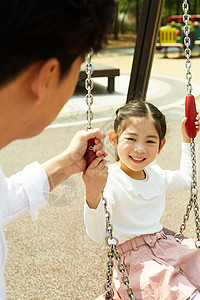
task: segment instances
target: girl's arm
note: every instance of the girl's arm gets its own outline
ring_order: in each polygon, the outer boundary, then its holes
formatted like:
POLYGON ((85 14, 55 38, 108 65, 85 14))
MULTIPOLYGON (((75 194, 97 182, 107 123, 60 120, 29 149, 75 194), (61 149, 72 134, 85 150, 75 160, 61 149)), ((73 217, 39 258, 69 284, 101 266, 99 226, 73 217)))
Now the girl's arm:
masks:
POLYGON ((94 242, 98 243, 102 243, 105 241, 106 233, 106 220, 104 210, 103 203, 104 202, 100 201, 98 207, 95 209, 91 209, 88 205, 86 201, 85 200, 84 213, 84 220, 87 234, 94 242))
MULTIPOLYGON (((176 171, 172 171, 166 170, 165 173, 165 182, 167 191, 177 192, 178 191, 183 191, 191 187, 192 173, 191 155, 190 146, 190 138, 187 134, 186 127, 187 118, 184 118, 181 125, 182 133, 182 138, 183 142, 182 147, 182 152, 180 164, 180 169, 176 171)), ((200 117, 198 116, 197 115, 196 121, 196 125, 197 133, 199 132, 200 128, 200 117)), ((197 153, 197 148, 196 151, 197 153)))
MULTIPOLYGON (((86 201, 85 200, 84 215, 84 220, 88 236, 94 241, 98 243, 102 243, 104 242, 107 235, 106 230, 106 220, 104 206, 102 199, 101 199, 96 209, 91 209, 88 205, 86 201)), ((112 180, 112 176, 109 175, 108 178, 106 186, 104 190, 103 195, 106 199, 107 201, 107 209, 110 213, 111 217, 116 204, 115 202, 116 196, 116 194, 115 196, 116 190, 116 184, 117 183, 112 180)))
POLYGON ((106 232, 106 221, 104 211, 103 203, 101 200, 101 192, 103 191, 107 181, 108 169, 106 165, 106 161, 104 160, 104 156, 100 156, 94 160, 83 174, 83 180, 85 184, 86 190, 86 194, 84 214, 84 219, 87 233, 90 238, 94 241, 100 243, 104 241, 106 232))
POLYGON ((101 198, 101 192, 103 191, 107 181, 108 172, 108 168, 104 159, 104 155, 101 156, 96 158, 90 165, 83 174, 82 177, 85 184, 86 190, 86 201, 88 206, 92 209, 96 209, 97 208, 101 198))

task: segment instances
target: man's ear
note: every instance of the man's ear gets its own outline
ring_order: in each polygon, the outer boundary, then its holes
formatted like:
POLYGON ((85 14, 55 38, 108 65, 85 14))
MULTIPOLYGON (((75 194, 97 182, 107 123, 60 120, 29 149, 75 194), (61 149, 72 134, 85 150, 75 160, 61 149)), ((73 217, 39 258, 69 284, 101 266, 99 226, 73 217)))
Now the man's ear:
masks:
POLYGON ((38 103, 39 103, 45 100, 47 96, 52 95, 59 81, 60 71, 60 66, 58 60, 55 58, 51 58, 44 62, 40 66, 38 72, 37 70, 37 75, 34 79, 31 86, 33 92, 35 96, 34 100, 38 103))
POLYGON ((109 131, 108 138, 109 136, 109 140, 112 146, 116 147, 117 145, 117 138, 116 134, 114 130, 110 130, 112 131, 109 131))
POLYGON ((164 139, 162 139, 160 144, 159 151, 159 153, 164 146, 166 142, 166 141, 165 137, 164 139))

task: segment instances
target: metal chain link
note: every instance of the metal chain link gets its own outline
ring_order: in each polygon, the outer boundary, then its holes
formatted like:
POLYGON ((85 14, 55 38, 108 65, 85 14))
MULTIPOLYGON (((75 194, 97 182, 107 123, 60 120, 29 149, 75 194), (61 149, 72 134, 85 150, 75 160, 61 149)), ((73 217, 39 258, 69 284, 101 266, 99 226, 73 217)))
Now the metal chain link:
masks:
POLYGON ((190 55, 191 57, 190 40, 189 34, 190 32, 190 28, 188 24, 189 20, 188 9, 189 11, 189 5, 187 1, 188 0, 184 0, 182 6, 183 12, 184 12, 183 16, 183 20, 185 24, 184 29, 185 38, 184 36, 185 53, 186 61, 185 65, 186 69, 187 89, 188 95, 190 95, 192 90, 192 87, 191 83, 192 75, 190 70, 191 66, 190 55))
MULTIPOLYGON (((101 194, 105 212, 106 222, 106 229, 108 234, 106 238, 106 242, 109 247, 108 255, 107 270, 107 281, 104 287, 105 289, 104 298, 108 300, 112 300, 114 295, 114 291, 112 285, 113 273, 114 261, 114 257, 118 263, 118 268, 122 275, 122 280, 126 287, 127 293, 130 299, 135 300, 132 289, 129 285, 129 281, 128 277, 125 273, 125 267, 121 259, 121 255, 117 249, 118 241, 112 234, 113 229, 112 225, 110 221, 110 214, 107 208, 107 201, 104 197, 102 192, 101 194)), ((85 81, 85 87, 87 91, 86 99, 86 103, 88 107, 88 109, 86 113, 88 125, 87 126, 87 130, 92 128, 91 122, 93 119, 93 113, 91 107, 93 103, 93 96, 91 92, 94 86, 93 80, 91 78, 93 71, 93 66, 91 62, 91 59, 93 55, 93 50, 91 49, 90 53, 87 54, 86 59, 86 65, 85 70, 87 77, 85 81)))
POLYGON ((88 109, 86 113, 87 122, 88 122, 87 126, 87 130, 92 128, 91 122, 93 119, 93 113, 91 109, 91 105, 93 104, 93 99, 92 90, 94 86, 93 80, 91 78, 93 71, 93 66, 91 62, 91 59, 93 55, 93 50, 91 49, 89 53, 86 56, 86 63, 85 70, 87 77, 85 81, 85 87, 87 91, 87 93, 85 99, 88 109))
POLYGON ((175 239, 180 243, 183 241, 184 237, 183 232, 185 231, 187 222, 189 220, 189 216, 192 209, 193 204, 194 205, 194 209, 196 226, 196 230, 197 238, 195 242, 195 246, 200 249, 200 245, 198 245, 198 242, 200 242, 200 227, 199 212, 199 208, 197 194, 198 196, 197 181, 197 177, 196 162, 196 158, 195 143, 193 138, 191 138, 190 148, 191 148, 192 171, 192 176, 191 193, 190 200, 187 206, 187 207, 186 211, 184 215, 182 224, 181 224, 179 233, 175 234, 175 239))
POLYGON ((121 257, 120 253, 117 249, 118 241, 113 235, 112 230, 113 232, 113 227, 110 220, 110 214, 108 210, 107 209, 107 201, 102 192, 101 195, 104 207, 105 214, 106 220, 106 226, 107 232, 108 234, 106 238, 106 242, 109 248, 108 255, 108 260, 107 281, 104 287, 105 289, 104 298, 107 299, 113 299, 114 293, 112 285, 113 270, 114 264, 114 256, 118 264, 117 265, 118 269, 122 275, 122 282, 125 284, 128 297, 133 300, 135 300, 132 289, 129 285, 129 281, 128 276, 124 273, 126 272, 125 267, 121 259, 121 257))
MULTIPOLYGON (((194 205, 195 220, 196 226, 196 230, 197 238, 195 242, 195 244, 196 248, 200 248, 200 245, 198 245, 198 242, 200 242, 200 229, 199 208, 198 201, 197 194, 198 196, 197 179, 197 172, 196 159, 195 142, 193 138, 191 138, 190 146, 191 152, 192 171, 192 175, 191 194, 189 202, 186 209, 186 213, 184 215, 182 224, 181 224, 179 233, 175 234, 175 239, 180 243, 183 241, 184 237, 183 232, 185 231, 187 222, 193 205, 194 205)), ((187 89, 188 95, 190 95, 192 90, 191 79, 192 79, 192 75, 190 70, 191 66, 190 56, 191 54, 190 43, 189 32, 190 34, 190 29, 188 25, 189 19, 188 11, 189 9, 189 5, 187 1, 188 0, 184 0, 182 6, 184 14, 183 16, 183 20, 185 24, 184 29, 185 39, 184 37, 184 42, 186 49, 185 48, 186 64, 186 69, 187 89)))
POLYGON ((200 246, 198 246, 198 242, 200 241, 200 227, 199 212, 198 197, 197 178, 197 173, 196 158, 195 143, 193 138, 191 138, 191 145, 190 143, 191 149, 192 168, 192 179, 191 192, 191 196, 192 202, 194 206, 195 220, 196 226, 196 230, 197 238, 195 242, 195 246, 198 248, 200 248, 200 246))

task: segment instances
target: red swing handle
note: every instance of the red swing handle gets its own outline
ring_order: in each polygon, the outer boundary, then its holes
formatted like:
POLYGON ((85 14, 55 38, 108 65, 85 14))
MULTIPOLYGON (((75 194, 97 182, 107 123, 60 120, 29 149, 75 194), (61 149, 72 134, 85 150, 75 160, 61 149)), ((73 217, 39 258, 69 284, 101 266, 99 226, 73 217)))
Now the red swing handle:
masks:
POLYGON ((195 102, 195 100, 194 96, 190 94, 191 95, 187 95, 185 99, 185 117, 187 117, 186 128, 188 135, 191 138, 195 138, 197 133, 196 127, 195 124, 197 113, 195 102))
POLYGON ((88 144, 85 154, 86 161, 87 163, 87 168, 97 156, 96 157, 96 152, 93 151, 93 146, 95 145, 94 140, 95 139, 90 139, 88 140, 88 144))

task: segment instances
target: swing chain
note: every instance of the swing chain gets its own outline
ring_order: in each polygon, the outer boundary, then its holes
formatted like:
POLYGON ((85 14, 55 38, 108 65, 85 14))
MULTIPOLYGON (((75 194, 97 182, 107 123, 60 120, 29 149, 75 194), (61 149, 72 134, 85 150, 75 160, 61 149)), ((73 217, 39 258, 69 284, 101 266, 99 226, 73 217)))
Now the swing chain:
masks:
MULTIPOLYGON (((109 247, 108 255, 107 272, 107 281, 105 285, 105 289, 104 298, 108 300, 112 300, 114 295, 114 291, 112 285, 113 272, 114 262, 114 257, 118 263, 118 268, 122 275, 122 280, 125 285, 127 289, 127 293, 130 299, 135 300, 132 289, 129 285, 129 281, 128 277, 125 273, 125 267, 121 259, 121 255, 117 249, 118 241, 112 234, 113 229, 112 225, 110 221, 111 217, 109 212, 107 209, 107 201, 104 197, 101 191, 102 201, 103 201, 106 220, 106 228, 108 235, 106 238, 106 242, 109 247)), ((87 77, 85 81, 85 87, 87 91, 86 99, 86 103, 88 107, 88 109, 86 113, 88 125, 87 126, 87 130, 92 128, 91 123, 93 119, 93 113, 91 109, 93 102, 93 96, 91 92, 94 86, 93 81, 91 77, 93 72, 93 66, 91 62, 91 59, 93 55, 93 50, 91 49, 90 53, 87 54, 86 59, 86 65, 85 70, 87 77)))
POLYGON ((192 171, 192 176, 191 195, 190 200, 187 206, 186 212, 184 216, 182 224, 181 224, 179 233, 175 234, 175 239, 180 243, 183 241, 184 237, 183 232, 184 232, 186 228, 186 224, 189 218, 190 213, 192 209, 193 204, 194 205, 194 209, 196 226, 196 230, 197 238, 195 242, 195 244, 196 248, 200 248, 198 244, 199 241, 200 243, 200 227, 199 212, 198 197, 197 199, 198 192, 197 185, 196 166, 196 158, 195 143, 193 138, 191 138, 191 144, 190 142, 191 151, 192 171))
POLYGON ((85 87, 87 91, 86 98, 85 96, 86 103, 88 107, 88 109, 86 113, 87 120, 88 124, 87 126, 87 130, 92 128, 91 122, 93 119, 93 113, 91 109, 91 105, 93 104, 93 96, 91 92, 94 86, 94 83, 91 77, 93 72, 93 66, 91 62, 91 59, 93 55, 93 50, 91 49, 89 53, 86 56, 86 63, 85 70, 87 77, 85 81, 85 87))
POLYGON ((132 289, 129 285, 129 281, 128 277, 125 273, 125 266, 122 261, 120 253, 117 249, 118 241, 115 237, 114 238, 112 233, 113 229, 110 219, 111 218, 110 213, 107 209, 107 199, 103 196, 103 192, 101 193, 106 219, 106 227, 108 234, 106 238, 106 242, 109 248, 108 255, 108 260, 107 267, 108 265, 107 276, 107 282, 104 287, 105 287, 105 291, 104 296, 105 299, 113 299, 114 293, 112 286, 113 269, 114 265, 114 256, 118 264, 117 265, 118 269, 122 275, 122 280, 126 287, 127 294, 130 299, 135 300, 132 289))
POLYGON ((183 20, 185 24, 184 29, 185 38, 184 36, 185 53, 186 60, 185 64, 186 70, 187 88, 188 95, 190 95, 192 90, 191 79, 192 79, 192 75, 190 70, 191 66, 191 62, 190 58, 191 54, 190 43, 191 45, 191 40, 189 36, 190 30, 190 28, 188 24, 189 20, 188 9, 189 11, 189 5, 187 1, 188 0, 184 0, 182 6, 183 12, 184 12, 183 16, 183 20))
POLYGON ((191 193, 191 197, 194 207, 195 218, 196 226, 196 230, 197 238, 195 242, 195 246, 198 248, 200 248, 200 246, 198 246, 198 242, 200 241, 200 227, 199 212, 199 208, 197 194, 198 196, 197 179, 196 160, 196 154, 195 147, 195 143, 193 138, 191 138, 191 145, 190 143, 191 148, 191 152, 192 168, 192 178, 191 193))
POLYGON ((107 275, 107 281, 104 287, 105 287, 105 291, 106 291, 104 295, 105 295, 105 299, 113 299, 114 293, 112 286, 113 269, 114 263, 114 251, 113 249, 109 249, 108 254, 108 259, 107 268, 108 266, 107 275))
MULTIPOLYGON (((197 181, 197 173, 195 143, 194 138, 191 138, 190 146, 191 150, 192 173, 192 177, 191 194, 190 200, 187 206, 187 209, 182 223, 180 228, 180 232, 179 233, 175 235, 176 240, 180 242, 184 239, 183 232, 185 230, 187 221, 188 221, 190 212, 192 210, 192 206, 194 205, 194 209, 196 226, 196 230, 197 238, 195 242, 195 244, 196 248, 200 248, 200 246, 198 246, 198 242, 200 241, 200 229, 199 208, 198 201, 197 194, 198 196, 197 181)), ((187 89, 188 95, 190 95, 192 90, 191 79, 192 79, 192 75, 190 70, 191 66, 190 55, 191 57, 191 50, 190 48, 191 40, 189 36, 190 30, 190 28, 188 24, 189 22, 189 14, 188 16, 189 5, 187 0, 184 0, 182 6, 183 12, 184 12, 183 16, 183 20, 185 24, 184 29, 184 33, 185 35, 184 40, 185 50, 186 64, 185 62, 186 69, 187 89)))
POLYGON ((115 250, 116 245, 117 247, 118 241, 116 238, 114 241, 112 234, 112 225, 110 222, 110 213, 107 209, 107 199, 103 196, 103 192, 102 191, 101 195, 104 207, 106 222, 106 229, 108 233, 108 235, 106 238, 106 242, 109 248, 108 255, 108 259, 107 268, 108 266, 107 275, 107 281, 104 287, 105 289, 104 298, 107 299, 113 299, 114 293, 112 285, 113 271, 114 264, 115 250))
POLYGON ((125 267, 122 261, 121 262, 121 257, 120 253, 116 248, 115 250, 115 257, 118 263, 118 266, 117 264, 118 269, 122 275, 122 280, 126 287, 126 291, 129 298, 133 300, 135 299, 133 295, 133 291, 131 287, 129 285, 129 281, 128 277, 125 273, 125 267))

